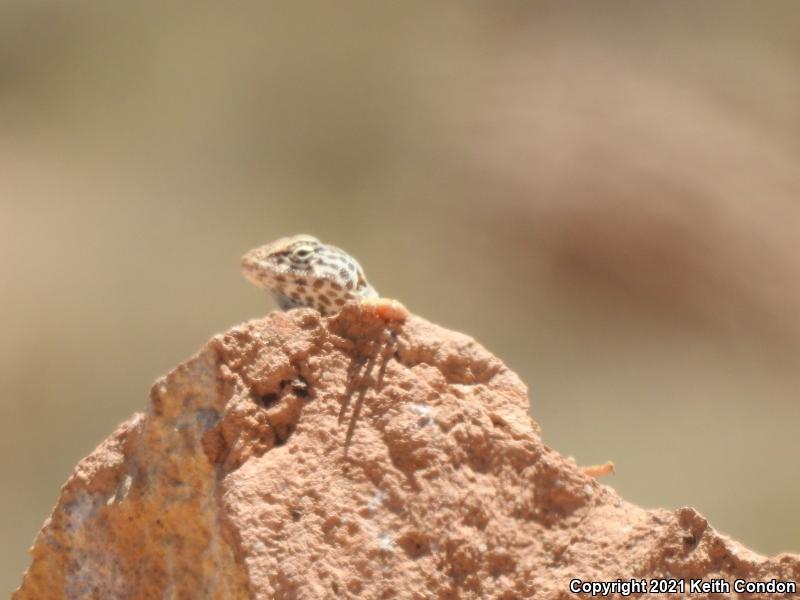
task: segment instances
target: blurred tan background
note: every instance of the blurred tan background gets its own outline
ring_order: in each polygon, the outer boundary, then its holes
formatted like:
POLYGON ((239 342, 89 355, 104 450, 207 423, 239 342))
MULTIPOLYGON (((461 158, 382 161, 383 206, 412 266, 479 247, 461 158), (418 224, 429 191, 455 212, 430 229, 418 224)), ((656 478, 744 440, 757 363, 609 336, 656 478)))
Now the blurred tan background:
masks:
POLYGON ((694 505, 720 530, 761 552, 800 551, 800 402, 800 200, 800 9, 796 2, 650 2, 303 3, 75 2, 4 0, 0 9, 0 353, 2 470, 0 584, 10 592, 28 563, 26 550, 76 463, 132 412, 144 409, 151 381, 194 353, 212 334, 273 309, 273 303, 239 277, 238 258, 248 248, 283 235, 308 231, 357 255, 375 287, 434 322, 471 334, 515 369, 530 386, 532 408, 548 444, 584 465, 614 459, 619 473, 605 482, 645 507, 694 505))

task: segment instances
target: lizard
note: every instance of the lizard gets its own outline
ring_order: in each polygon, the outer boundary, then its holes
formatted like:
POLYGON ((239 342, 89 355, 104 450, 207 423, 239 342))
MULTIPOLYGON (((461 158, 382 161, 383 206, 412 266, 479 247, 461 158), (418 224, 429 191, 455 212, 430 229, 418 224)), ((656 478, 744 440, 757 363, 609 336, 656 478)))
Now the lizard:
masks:
POLYGON ((376 290, 369 284, 358 261, 342 249, 323 243, 315 237, 305 234, 278 239, 268 244, 257 247, 244 254, 241 259, 242 273, 249 282, 271 292, 279 307, 283 310, 301 307, 314 308, 324 316, 335 315, 347 302, 358 302, 362 308, 388 322, 404 322, 409 314, 406 308, 398 301, 380 297, 376 290))
MULTIPOLYGON (((314 308, 324 316, 336 314, 347 302, 358 302, 362 308, 388 322, 404 322, 409 314, 406 308, 398 301, 380 297, 378 293, 368 282, 358 261, 342 249, 323 243, 315 237, 305 234, 281 238, 248 251, 241 257, 241 266, 244 277, 255 286, 269 290, 282 310, 303 307, 314 308)), ((605 464, 581 467, 582 472, 591 477, 600 477, 614 472, 614 463, 606 462, 605 464)))

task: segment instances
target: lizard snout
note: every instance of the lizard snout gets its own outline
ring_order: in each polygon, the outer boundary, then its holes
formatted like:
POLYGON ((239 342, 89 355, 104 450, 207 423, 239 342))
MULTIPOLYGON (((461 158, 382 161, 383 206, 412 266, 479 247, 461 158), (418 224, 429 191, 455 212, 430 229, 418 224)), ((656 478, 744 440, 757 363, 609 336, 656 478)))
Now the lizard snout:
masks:
POLYGON ((257 286, 262 287, 264 284, 263 279, 263 275, 265 271, 265 266, 262 259, 256 252, 250 251, 242 256, 240 262, 241 270, 244 277, 251 283, 257 286))

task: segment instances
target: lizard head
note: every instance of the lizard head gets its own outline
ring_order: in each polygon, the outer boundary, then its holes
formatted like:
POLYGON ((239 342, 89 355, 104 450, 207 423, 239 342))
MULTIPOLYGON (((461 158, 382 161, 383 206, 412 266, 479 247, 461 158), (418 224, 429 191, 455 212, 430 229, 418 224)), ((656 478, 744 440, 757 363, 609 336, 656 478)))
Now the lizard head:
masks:
POLYGON ((269 244, 255 248, 244 255, 241 260, 242 271, 246 279, 255 285, 270 291, 282 310, 301 306, 313 307, 323 314, 330 314, 349 300, 377 297, 377 292, 367 282, 362 269, 354 258, 339 248, 321 242, 316 238, 306 234, 279 239, 269 244))
POLYGON ((242 272, 247 279, 256 286, 274 289, 282 278, 304 276, 311 274, 313 267, 313 260, 323 248, 323 244, 315 237, 303 234, 279 239, 268 244, 252 249, 243 256, 241 260, 242 272))

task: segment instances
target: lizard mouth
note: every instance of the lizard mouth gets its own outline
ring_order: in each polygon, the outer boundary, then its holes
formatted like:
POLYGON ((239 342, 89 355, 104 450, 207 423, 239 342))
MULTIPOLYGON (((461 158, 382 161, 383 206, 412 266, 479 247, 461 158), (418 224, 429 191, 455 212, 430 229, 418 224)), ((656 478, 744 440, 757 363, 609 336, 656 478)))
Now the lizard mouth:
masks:
POLYGON ((251 283, 257 286, 262 286, 263 282, 264 264, 256 257, 249 253, 243 255, 240 262, 242 274, 251 283))

